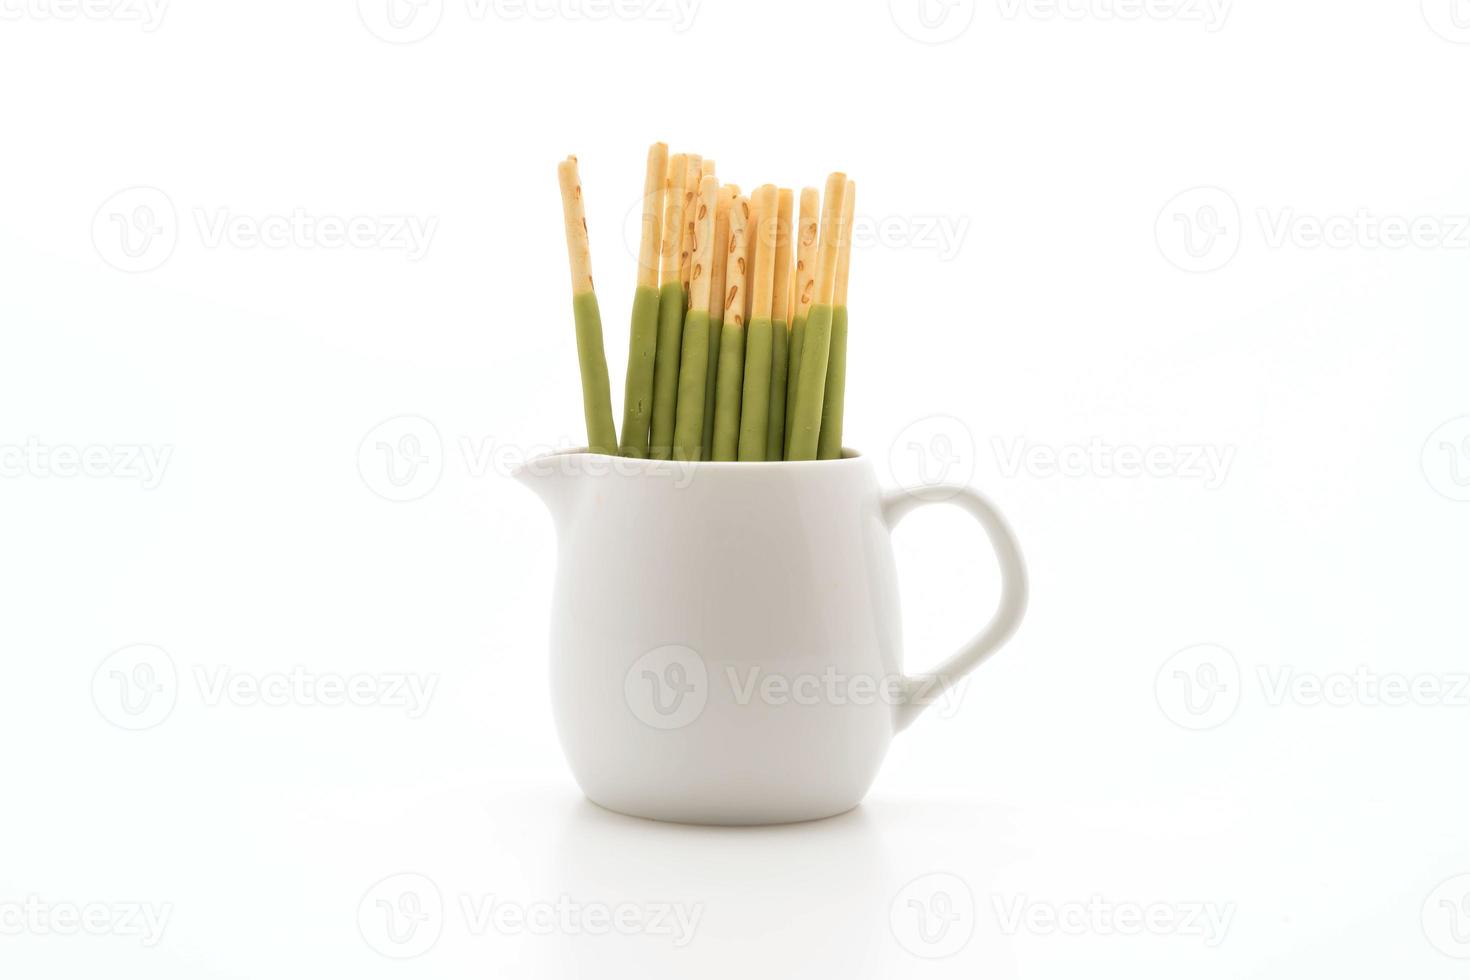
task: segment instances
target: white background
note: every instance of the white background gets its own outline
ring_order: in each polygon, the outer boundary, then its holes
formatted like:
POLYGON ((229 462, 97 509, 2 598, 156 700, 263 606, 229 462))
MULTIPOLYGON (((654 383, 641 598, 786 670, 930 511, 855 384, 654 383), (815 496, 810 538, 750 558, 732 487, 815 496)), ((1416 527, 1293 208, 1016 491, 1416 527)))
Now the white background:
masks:
MULTIPOLYGON (((17 977, 249 977, 854 976, 1075 977, 1462 976, 1470 949, 1465 596, 1470 535, 1469 129, 1470 8, 1461 0, 1386 3, 944 0, 859 3, 704 0, 683 13, 646 1, 610 13, 431 0, 390 27, 383 2, 166 4, 147 19, 123 1, 2 0, 3 216, 0 220, 0 604, 5 630, 0 706, 0 974, 17 977), (580 155, 615 393, 620 394, 635 261, 627 237, 648 142, 715 157, 726 181, 816 186, 838 167, 858 181, 861 242, 854 260, 847 434, 891 484, 942 472, 985 489, 1015 524, 1034 576, 1031 610, 1014 642, 970 679, 957 713, 932 712, 897 740, 865 805, 825 823, 752 831, 676 828, 610 815, 583 801, 563 764, 548 709, 545 652, 554 532, 542 506, 503 473, 526 454, 583 438, 554 164, 580 155), (462 908, 496 903, 698 911, 693 937, 480 929, 462 908), (266 704, 249 689, 297 670, 310 678, 433 684, 427 704, 321 704, 296 691, 266 704), (382 937, 378 903, 411 892, 444 901, 407 946, 382 937), (425 463, 403 490, 375 445, 417 433, 425 463), (309 229, 355 217, 365 238, 337 248, 309 229), (161 935, 131 927, 132 907, 162 916, 161 935), (392 231, 406 218, 425 233, 414 249, 392 231), (94 936, 68 927, 68 910, 94 916, 94 936), (1151 472, 1118 472, 1147 451, 1151 472)), ((897 533, 909 666, 934 664, 988 614, 997 578, 982 535, 958 514, 933 507, 897 533)))

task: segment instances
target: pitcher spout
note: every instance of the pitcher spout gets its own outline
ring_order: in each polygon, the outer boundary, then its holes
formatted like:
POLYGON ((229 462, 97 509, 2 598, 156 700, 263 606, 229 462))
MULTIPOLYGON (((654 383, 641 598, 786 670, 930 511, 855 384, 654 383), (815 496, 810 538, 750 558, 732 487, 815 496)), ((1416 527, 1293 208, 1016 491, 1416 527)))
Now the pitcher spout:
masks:
POLYGON ((559 525, 572 509, 577 491, 578 481, 572 478, 567 466, 558 464, 560 454, 545 454, 525 461, 510 472, 512 477, 537 495, 550 512, 554 522, 559 525))

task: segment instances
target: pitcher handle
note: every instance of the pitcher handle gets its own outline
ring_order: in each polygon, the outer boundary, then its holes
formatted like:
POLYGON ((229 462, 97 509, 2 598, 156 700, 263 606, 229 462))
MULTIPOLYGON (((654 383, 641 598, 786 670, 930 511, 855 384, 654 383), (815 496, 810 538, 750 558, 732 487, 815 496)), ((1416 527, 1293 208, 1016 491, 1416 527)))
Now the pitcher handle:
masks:
POLYGON ((904 676, 902 693, 895 710, 895 731, 902 731, 939 695, 980 664, 1009 639, 1016 629, 1026 609, 1029 589, 1026 568, 1017 542, 1005 519, 988 499, 969 487, 953 484, 924 486, 921 491, 901 489, 885 492, 881 502, 882 514, 891 533, 907 514, 921 506, 937 503, 951 503, 968 512, 984 529, 996 554, 1000 569, 1002 586, 999 604, 990 622, 930 674, 904 676))

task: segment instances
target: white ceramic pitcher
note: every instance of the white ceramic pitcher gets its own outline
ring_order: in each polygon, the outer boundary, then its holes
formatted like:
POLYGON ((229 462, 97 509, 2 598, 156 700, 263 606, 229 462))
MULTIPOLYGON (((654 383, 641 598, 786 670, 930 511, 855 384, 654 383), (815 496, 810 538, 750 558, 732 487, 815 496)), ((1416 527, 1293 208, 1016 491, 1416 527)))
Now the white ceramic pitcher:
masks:
POLYGON ((1001 515, 980 493, 959 485, 883 492, 867 459, 855 454, 834 462, 690 463, 630 460, 577 451, 537 457, 515 473, 548 505, 557 528, 558 552, 550 647, 553 705, 561 742, 576 779, 590 800, 614 811, 662 820, 715 824, 766 824, 822 818, 847 811, 864 797, 894 736, 950 686, 1010 638, 1025 610, 1028 582, 1017 543, 1001 515), (914 507, 940 500, 960 506, 982 524, 998 557, 1003 585, 997 612, 989 624, 929 675, 902 674, 900 609, 890 531, 914 507))

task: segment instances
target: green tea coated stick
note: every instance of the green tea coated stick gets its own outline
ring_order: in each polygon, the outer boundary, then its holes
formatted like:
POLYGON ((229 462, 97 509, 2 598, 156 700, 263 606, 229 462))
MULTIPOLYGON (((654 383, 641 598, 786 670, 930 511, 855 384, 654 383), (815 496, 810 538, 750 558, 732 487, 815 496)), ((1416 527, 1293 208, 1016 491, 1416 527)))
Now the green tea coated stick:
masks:
POLYGON ((621 455, 642 458, 648 456, 648 440, 652 413, 659 302, 659 261, 661 250, 664 194, 668 167, 667 146, 661 142, 649 148, 643 198, 638 273, 633 303, 629 352, 626 376, 621 448, 621 455))
POLYGON ((817 455, 818 459, 837 459, 841 457, 843 416, 845 397, 846 348, 847 342, 847 309, 843 307, 833 307, 826 379, 824 389, 817 455))
POLYGON ((726 269, 729 252, 725 245, 729 240, 729 218, 730 204, 740 195, 738 186, 731 184, 721 187, 717 199, 714 238, 711 260, 711 292, 712 300, 709 318, 708 365, 705 390, 705 408, 702 435, 702 460, 713 459, 713 446, 717 380, 723 322, 726 269))
POLYGON ((707 369, 705 391, 705 407, 702 433, 701 460, 712 460, 717 380, 723 321, 723 310, 717 302, 708 315, 709 325, 707 347, 707 369))
POLYGON ((791 441, 787 448, 787 460, 813 460, 817 458, 819 437, 833 314, 832 306, 825 304, 816 304, 812 308, 805 325, 802 356, 800 365, 791 441))
POLYGON ((791 190, 783 188, 778 195, 773 309, 772 318, 772 360, 765 460, 784 460, 786 403, 789 348, 789 306, 792 277, 792 225, 793 197, 791 190))
POLYGON ((671 159, 665 185, 665 216, 662 246, 663 263, 659 302, 658 326, 653 385, 653 405, 649 443, 649 457, 655 459, 671 459, 677 396, 679 362, 683 323, 687 305, 687 299, 680 277, 682 250, 684 195, 682 191, 687 171, 687 154, 677 154, 671 159))
POLYGON ((740 427, 745 348, 745 329, 744 311, 748 272, 746 250, 746 229, 750 214, 749 200, 739 196, 731 205, 729 219, 729 239, 725 246, 727 255, 724 307, 718 369, 712 459, 718 461, 733 461, 737 459, 740 427))
POLYGON ((772 461, 784 460, 785 438, 786 397, 790 336, 790 329, 785 321, 773 318, 772 323, 771 367, 769 388, 765 452, 763 458, 772 461))
POLYGON ((789 451, 791 443, 791 434, 795 419, 796 390, 798 385, 801 360, 807 317, 801 316, 793 322, 788 343, 787 388, 786 408, 784 422, 784 459, 789 459, 789 451))
POLYGON ((659 289, 640 285, 635 288, 630 335, 630 345, 625 392, 621 455, 643 459, 648 456, 649 436, 652 414, 654 371, 658 327, 659 289))
POLYGON ((823 201, 815 300, 807 319, 804 335, 791 440, 786 451, 789 460, 812 460, 817 458, 833 318, 832 298, 834 293, 842 203, 846 181, 844 174, 836 173, 829 177, 823 201))
POLYGON ((792 327, 788 353, 788 370, 784 442, 789 454, 795 412, 796 394, 807 318, 815 296, 820 194, 815 188, 804 188, 801 195, 799 219, 796 228, 797 258, 793 292, 792 327))
POLYGON ((569 158, 558 166, 573 293, 573 309, 589 449, 593 452, 616 454, 617 438, 612 415, 609 379, 604 350, 600 315, 592 280, 588 232, 576 158, 569 158))
POLYGON ((768 435, 773 339, 773 295, 777 217, 777 190, 774 185, 764 185, 756 191, 752 201, 752 218, 755 228, 755 254, 751 276, 751 315, 747 330, 738 457, 740 461, 765 461, 768 435))
POLYGON ((845 189, 840 224, 839 251, 834 283, 832 328, 818 448, 818 459, 839 459, 842 454, 848 331, 847 290, 855 206, 856 184, 849 180, 845 189))
POLYGON ((741 461, 765 461, 768 425, 773 323, 770 317, 756 315, 750 320, 747 331, 737 459, 741 461))
POLYGON ((709 310, 712 284, 711 280, 715 214, 718 183, 713 174, 702 178, 694 206, 695 215, 690 276, 690 308, 684 324, 674 439, 674 459, 696 461, 701 458, 706 386, 708 382, 709 310))

